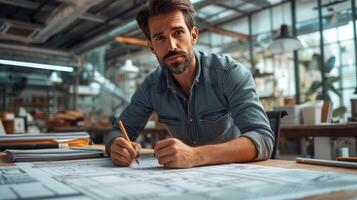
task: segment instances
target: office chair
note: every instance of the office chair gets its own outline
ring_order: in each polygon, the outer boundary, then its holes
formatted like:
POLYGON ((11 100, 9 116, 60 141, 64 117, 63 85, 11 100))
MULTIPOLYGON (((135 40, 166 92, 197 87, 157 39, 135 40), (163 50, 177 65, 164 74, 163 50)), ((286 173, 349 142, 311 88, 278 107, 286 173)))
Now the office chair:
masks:
POLYGON ((277 157, 277 153, 279 141, 280 128, 280 124, 281 118, 288 115, 288 113, 284 110, 279 110, 275 111, 267 111, 266 113, 272 130, 274 134, 275 141, 274 142, 273 151, 271 155, 270 159, 276 159, 277 157))

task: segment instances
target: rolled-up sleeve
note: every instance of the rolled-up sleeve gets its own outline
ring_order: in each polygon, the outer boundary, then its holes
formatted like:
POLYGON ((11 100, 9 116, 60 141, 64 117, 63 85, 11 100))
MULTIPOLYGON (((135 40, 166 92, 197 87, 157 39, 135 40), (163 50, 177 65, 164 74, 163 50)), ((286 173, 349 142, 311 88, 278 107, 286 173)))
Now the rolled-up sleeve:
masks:
POLYGON ((274 135, 270 127, 268 119, 256 92, 253 78, 249 70, 240 64, 232 61, 230 64, 230 68, 225 75, 224 84, 224 93, 228 100, 230 109, 235 123, 240 130, 243 137, 246 137, 252 140, 256 147, 258 154, 255 160, 264 160, 269 158, 273 150, 274 140, 274 135))
POLYGON ((120 116, 113 125, 112 129, 109 133, 105 135, 104 140, 105 145, 107 153, 110 153, 109 149, 111 144, 114 139, 118 137, 122 137, 123 135, 118 126, 118 121, 121 119, 131 141, 135 141, 138 136, 138 132, 142 130, 145 126, 153 110, 151 102, 150 91, 150 82, 148 77, 134 94, 131 99, 130 103, 124 110, 120 115, 120 116))

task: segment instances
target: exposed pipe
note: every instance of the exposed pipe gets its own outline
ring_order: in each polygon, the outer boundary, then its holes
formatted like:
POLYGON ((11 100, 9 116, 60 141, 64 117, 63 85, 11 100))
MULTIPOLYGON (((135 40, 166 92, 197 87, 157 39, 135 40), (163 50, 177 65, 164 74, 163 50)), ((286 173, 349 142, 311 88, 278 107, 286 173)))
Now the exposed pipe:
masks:
POLYGON ((86 42, 78 45, 73 48, 72 51, 77 54, 80 54, 91 49, 101 46, 106 43, 112 41, 112 39, 119 35, 129 32, 132 30, 137 29, 139 28, 135 20, 133 20, 129 22, 122 26, 120 26, 112 30, 111 31, 101 35, 86 42))

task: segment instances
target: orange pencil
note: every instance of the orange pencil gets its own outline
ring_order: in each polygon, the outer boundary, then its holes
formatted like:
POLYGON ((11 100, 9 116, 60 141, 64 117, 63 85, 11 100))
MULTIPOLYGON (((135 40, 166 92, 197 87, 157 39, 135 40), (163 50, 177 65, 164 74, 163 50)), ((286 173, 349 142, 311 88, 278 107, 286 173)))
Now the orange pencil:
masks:
MULTIPOLYGON (((130 140, 127 133, 121 120, 119 120, 118 124, 120 129, 123 133, 125 138, 133 148, 134 149, 135 149, 130 140)), ((137 158, 135 158, 136 163, 139 165, 139 162, 137 158)))

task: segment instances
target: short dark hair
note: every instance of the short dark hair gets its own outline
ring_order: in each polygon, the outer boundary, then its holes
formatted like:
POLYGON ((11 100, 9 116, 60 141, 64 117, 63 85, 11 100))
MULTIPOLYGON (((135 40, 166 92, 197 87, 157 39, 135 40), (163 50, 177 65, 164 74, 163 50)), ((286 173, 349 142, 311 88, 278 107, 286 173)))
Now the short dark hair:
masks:
POLYGON ((185 22, 190 32, 195 25, 194 17, 195 11, 193 6, 190 0, 149 0, 149 3, 140 11, 139 12, 136 17, 137 22, 140 28, 146 36, 148 40, 151 40, 149 27, 148 22, 149 18, 153 16, 157 16, 160 15, 179 10, 182 12, 185 20, 185 22))

